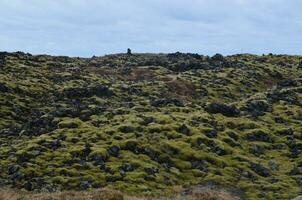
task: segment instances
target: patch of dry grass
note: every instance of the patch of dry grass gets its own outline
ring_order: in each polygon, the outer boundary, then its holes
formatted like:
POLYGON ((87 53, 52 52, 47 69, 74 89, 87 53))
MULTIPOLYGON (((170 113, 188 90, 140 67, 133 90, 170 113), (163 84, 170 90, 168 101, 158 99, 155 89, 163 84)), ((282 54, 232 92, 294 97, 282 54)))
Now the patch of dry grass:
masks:
MULTIPOLYGON (((220 191, 221 192, 217 192, 209 190, 205 190, 201 191, 196 191, 192 193, 194 194, 189 195, 184 198, 186 200, 240 200, 240 198, 235 196, 233 196, 226 192, 220 191)), ((176 200, 180 200, 182 199, 181 197, 176 200)))
POLYGON ((22 199, 21 195, 12 190, 6 189, 0 189, 0 200, 20 200, 22 199))
MULTIPOLYGON (((107 189, 103 189, 86 192, 64 192, 52 193, 30 194, 21 194, 12 190, 6 189, 2 189, 0 192, 0 200, 172 200, 171 198, 161 197, 163 198, 143 197, 139 197, 127 196, 117 191, 107 189)), ((239 200, 239 197, 235 197, 225 192, 221 191, 213 191, 205 189, 206 190, 198 190, 194 191, 187 195, 179 195, 173 198, 173 200, 239 200)))

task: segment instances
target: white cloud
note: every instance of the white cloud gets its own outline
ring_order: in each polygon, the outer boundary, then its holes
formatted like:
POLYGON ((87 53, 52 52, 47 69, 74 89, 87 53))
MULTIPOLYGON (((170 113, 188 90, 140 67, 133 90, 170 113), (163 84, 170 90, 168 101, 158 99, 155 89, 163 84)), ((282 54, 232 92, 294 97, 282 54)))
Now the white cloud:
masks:
POLYGON ((0 0, 0 50, 15 51, 20 50, 35 53, 66 54, 64 55, 87 56, 120 52, 130 47, 137 51, 150 52, 163 52, 186 51, 208 54, 219 52, 226 54, 239 53, 243 50, 247 52, 262 54, 267 52, 297 54, 302 54, 300 34, 302 32, 301 13, 302 2, 298 0, 215 0, 189 0, 185 1, 179 0, 85 0, 26 0, 0 0))

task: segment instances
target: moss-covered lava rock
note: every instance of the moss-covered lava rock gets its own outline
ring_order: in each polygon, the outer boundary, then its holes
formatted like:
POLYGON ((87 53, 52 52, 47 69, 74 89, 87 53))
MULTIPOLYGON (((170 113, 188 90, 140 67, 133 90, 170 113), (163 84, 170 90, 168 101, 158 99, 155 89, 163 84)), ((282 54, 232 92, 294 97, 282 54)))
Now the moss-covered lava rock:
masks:
POLYGON ((20 52, 12 53, 0 52, 0 186, 10 187, 32 191, 85 190, 94 188, 113 187, 128 193, 159 194, 169 194, 175 185, 190 186, 208 183, 237 188, 243 191, 246 199, 289 199, 302 193, 302 76, 301 63, 302 57, 282 55, 265 55, 261 56, 246 54, 224 57, 219 54, 211 57, 194 54, 175 53, 171 54, 119 54, 88 58, 73 58, 61 56, 33 55, 20 52))

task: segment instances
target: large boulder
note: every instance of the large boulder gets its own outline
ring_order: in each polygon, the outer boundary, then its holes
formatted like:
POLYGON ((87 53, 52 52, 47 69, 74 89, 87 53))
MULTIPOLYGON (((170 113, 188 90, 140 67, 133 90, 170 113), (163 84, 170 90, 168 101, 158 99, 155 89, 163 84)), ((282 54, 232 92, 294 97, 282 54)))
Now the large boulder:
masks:
POLYGON ((238 117, 240 114, 240 110, 235 107, 234 105, 230 106, 228 105, 217 103, 211 103, 206 107, 206 111, 212 114, 217 114, 219 113, 225 116, 230 117, 238 117))

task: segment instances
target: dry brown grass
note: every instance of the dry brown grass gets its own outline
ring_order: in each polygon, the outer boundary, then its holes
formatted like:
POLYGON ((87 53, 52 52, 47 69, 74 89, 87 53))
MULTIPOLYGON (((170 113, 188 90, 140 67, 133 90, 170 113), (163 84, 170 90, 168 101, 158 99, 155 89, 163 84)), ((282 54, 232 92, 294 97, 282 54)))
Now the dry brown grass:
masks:
POLYGON ((182 80, 172 80, 174 81, 166 82, 167 86, 171 92, 176 93, 178 95, 183 96, 187 96, 191 97, 195 95, 196 93, 195 87, 192 83, 182 80))
POLYGON ((230 194, 226 192, 222 191, 217 192, 209 190, 203 190, 201 191, 197 191, 193 192, 193 194, 186 196, 185 200, 238 200, 241 198, 233 196, 230 194))
POLYGON ((4 190, 0 190, 0 200, 238 200, 241 198, 234 197, 227 193, 222 191, 217 192, 205 189, 201 190, 192 191, 189 195, 179 195, 173 198, 169 198, 161 197, 163 198, 143 197, 139 197, 127 196, 117 191, 107 189, 103 189, 86 192, 62 192, 54 193, 32 194, 21 194, 16 192, 12 190, 6 190, 2 189, 4 190))
POLYGON ((144 81, 157 80, 156 75, 153 70, 142 68, 133 68, 131 74, 124 76, 123 75, 124 80, 131 81, 144 81))
POLYGON ((0 200, 20 200, 22 199, 20 194, 17 193, 12 190, 8 189, 0 189, 0 200))

